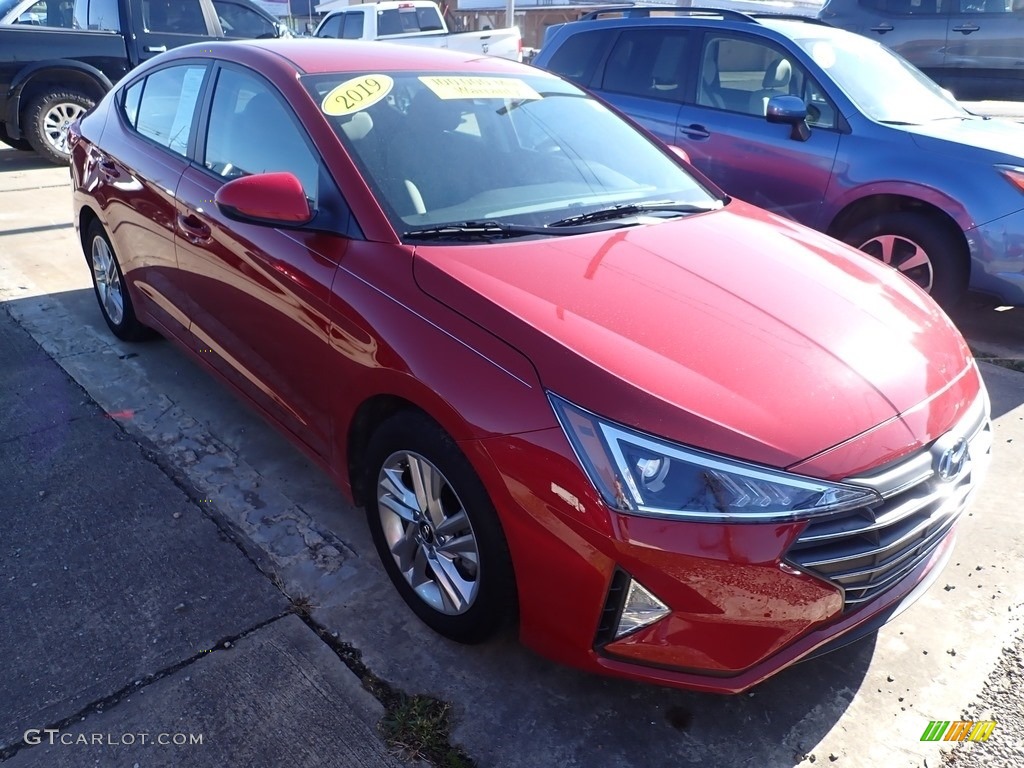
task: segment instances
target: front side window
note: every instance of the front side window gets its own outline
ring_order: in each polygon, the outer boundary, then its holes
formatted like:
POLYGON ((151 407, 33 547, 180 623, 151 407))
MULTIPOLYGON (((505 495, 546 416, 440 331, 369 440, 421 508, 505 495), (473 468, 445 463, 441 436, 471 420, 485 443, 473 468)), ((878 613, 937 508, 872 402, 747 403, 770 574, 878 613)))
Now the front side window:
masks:
POLYGON ((687 51, 690 35, 684 30, 663 29, 627 29, 620 36, 611 52, 605 70, 604 89, 613 92, 649 98, 676 100, 681 99, 687 60, 687 51))
POLYGON ((316 36, 323 38, 337 38, 341 36, 341 26, 345 14, 335 14, 326 19, 317 31, 316 36))
POLYGON ((182 156, 186 156, 196 107, 206 73, 206 66, 197 64, 170 66, 152 73, 141 82, 141 94, 136 99, 133 89, 140 85, 135 84, 126 90, 124 106, 126 115, 140 134, 182 156), (131 108, 137 102, 135 119, 131 120, 131 108))
POLYGON ((213 96, 206 141, 204 165, 208 170, 226 180, 252 174, 275 172, 291 172, 299 179, 307 196, 316 203, 318 189, 319 160, 309 146, 290 109, 266 82, 254 75, 226 67, 218 76, 213 96))
POLYGON ((277 37, 276 27, 271 21, 252 9, 237 3, 226 0, 213 0, 213 5, 219 19, 224 35, 229 38, 241 38, 256 39, 277 37))
POLYGON ((341 36, 345 39, 361 39, 363 35, 364 21, 364 12, 349 12, 344 15, 344 22, 341 36))
POLYGON ((184 34, 205 36, 210 34, 203 12, 200 0, 143 0, 143 15, 145 30, 151 32, 184 34))
POLYGON ((570 84, 548 75, 491 76, 404 72, 306 76, 303 81, 400 233, 458 222, 492 222, 543 229, 555 236, 590 214, 615 219, 621 206, 656 204, 659 211, 692 212, 719 207, 723 204, 659 147, 603 105, 570 84))

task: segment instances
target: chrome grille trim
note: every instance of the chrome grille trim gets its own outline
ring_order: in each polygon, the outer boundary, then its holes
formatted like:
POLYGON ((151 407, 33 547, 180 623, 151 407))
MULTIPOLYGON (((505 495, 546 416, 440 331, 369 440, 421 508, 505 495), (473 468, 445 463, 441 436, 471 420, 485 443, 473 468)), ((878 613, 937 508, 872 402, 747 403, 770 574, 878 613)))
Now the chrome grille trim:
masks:
POLYGON ((983 394, 954 428, 929 445, 897 463, 869 476, 850 478, 843 482, 874 488, 882 498, 880 502, 836 516, 812 520, 787 552, 786 559, 791 565, 829 581, 843 590, 845 609, 851 609, 878 596, 899 582, 933 554, 952 531, 956 522, 965 509, 987 466, 991 453, 992 436, 987 397, 983 394), (967 441, 969 456, 960 474, 950 481, 943 481, 936 472, 937 456, 962 438, 967 441))

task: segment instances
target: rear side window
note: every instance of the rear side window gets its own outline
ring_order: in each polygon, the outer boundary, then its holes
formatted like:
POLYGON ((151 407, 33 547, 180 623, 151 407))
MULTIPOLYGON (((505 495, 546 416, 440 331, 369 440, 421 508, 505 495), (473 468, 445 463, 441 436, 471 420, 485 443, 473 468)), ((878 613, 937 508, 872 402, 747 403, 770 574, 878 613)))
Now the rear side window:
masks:
POLYGON ((364 12, 353 12, 344 14, 344 22, 341 36, 345 39, 361 39, 363 35, 364 19, 364 12))
POLYGON ((200 0, 143 0, 143 18, 146 31, 195 35, 210 35, 203 12, 200 0))
POLYGON ((206 72, 206 66, 195 64, 169 67, 153 73, 142 82, 134 122, 130 118, 129 105, 136 101, 132 89, 141 84, 135 84, 126 92, 125 111, 138 133, 182 156, 186 156, 196 107, 206 72))
POLYGON ((277 30, 272 22, 251 8, 228 0, 213 0, 213 5, 220 22, 224 35, 229 38, 271 38, 277 36, 277 30))
POLYGON ((120 24, 118 0, 79 0, 74 5, 74 26, 81 29, 115 31, 120 31, 120 24))
POLYGON ((441 19, 436 9, 425 7, 423 8, 397 9, 382 10, 377 12, 377 29, 380 36, 425 31, 437 31, 443 29, 441 19))
POLYGON ((587 86, 592 81, 595 71, 614 35, 615 30, 594 30, 571 35, 559 46, 545 68, 580 85, 587 86))
POLYGON ((661 28, 663 29, 633 29, 624 31, 616 42, 606 65, 603 87, 606 91, 650 98, 681 100, 686 73, 685 69, 688 61, 690 35, 684 30, 661 28))

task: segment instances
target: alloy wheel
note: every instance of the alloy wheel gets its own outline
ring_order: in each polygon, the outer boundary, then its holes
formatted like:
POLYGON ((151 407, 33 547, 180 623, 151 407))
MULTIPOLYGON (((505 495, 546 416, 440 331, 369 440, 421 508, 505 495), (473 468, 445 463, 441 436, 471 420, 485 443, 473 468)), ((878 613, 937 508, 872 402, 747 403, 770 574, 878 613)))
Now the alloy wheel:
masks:
POLYGON ((52 106, 45 114, 42 121, 44 134, 47 141, 55 150, 66 155, 69 151, 67 137, 68 127, 86 111, 85 107, 72 102, 60 102, 52 106))
POLYGON ((101 237, 94 237, 92 242, 91 257, 94 278, 101 305, 111 323, 115 325, 120 325, 124 318, 124 303, 123 288, 114 257, 105 239, 101 237))
POLYGON ((425 457, 411 451, 399 451, 390 455, 384 463, 378 477, 377 495, 380 520, 387 546, 401 573, 415 593, 434 610, 447 615, 464 614, 473 604, 479 591, 480 563, 478 542, 467 514, 456 492, 442 472, 425 457))
POLYGON ((871 238, 860 245, 859 249, 895 268, 916 284, 927 292, 931 293, 934 280, 934 269, 932 261, 924 247, 906 236, 887 234, 882 234, 871 238))

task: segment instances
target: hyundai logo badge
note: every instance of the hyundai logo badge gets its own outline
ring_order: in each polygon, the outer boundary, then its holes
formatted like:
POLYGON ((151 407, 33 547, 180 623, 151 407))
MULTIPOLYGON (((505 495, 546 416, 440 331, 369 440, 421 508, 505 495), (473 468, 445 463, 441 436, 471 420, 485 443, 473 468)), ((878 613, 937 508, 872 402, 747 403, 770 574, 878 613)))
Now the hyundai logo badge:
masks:
POLYGON ((944 451, 937 461, 936 471, 942 481, 947 482, 954 480, 961 474, 969 457, 968 444, 966 440, 961 438, 951 447, 944 451))

